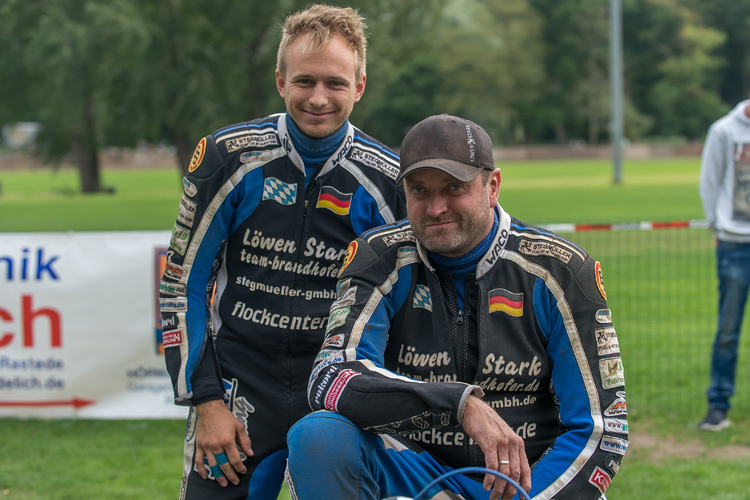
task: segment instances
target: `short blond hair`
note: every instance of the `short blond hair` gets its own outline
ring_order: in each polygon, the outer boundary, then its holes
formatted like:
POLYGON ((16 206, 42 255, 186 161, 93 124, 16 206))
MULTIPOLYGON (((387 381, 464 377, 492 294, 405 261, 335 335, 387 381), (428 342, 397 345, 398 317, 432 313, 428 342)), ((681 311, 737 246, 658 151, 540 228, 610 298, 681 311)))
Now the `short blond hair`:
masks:
POLYGON ((312 52, 322 50, 330 41, 335 34, 341 35, 355 54, 355 77, 357 81, 361 80, 366 73, 366 37, 365 33, 366 25, 362 16, 356 10, 349 7, 337 7, 321 4, 314 4, 304 10, 298 12, 287 17, 282 28, 282 35, 277 54, 277 71, 284 77, 286 73, 286 54, 290 45, 301 36, 307 35, 305 51, 312 52))

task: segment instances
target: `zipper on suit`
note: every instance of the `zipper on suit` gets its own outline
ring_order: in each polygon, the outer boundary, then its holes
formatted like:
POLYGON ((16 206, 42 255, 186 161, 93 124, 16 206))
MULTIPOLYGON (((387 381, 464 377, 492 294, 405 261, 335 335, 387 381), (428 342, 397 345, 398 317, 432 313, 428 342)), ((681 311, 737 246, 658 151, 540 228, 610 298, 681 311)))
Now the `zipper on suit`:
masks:
POLYGON ((439 281, 451 313, 452 320, 451 339, 453 350, 456 361, 456 374, 462 382, 468 378, 466 374, 467 370, 466 362, 468 358, 466 332, 463 310, 459 309, 456 295, 455 286, 452 277, 441 273, 439 276, 439 281))

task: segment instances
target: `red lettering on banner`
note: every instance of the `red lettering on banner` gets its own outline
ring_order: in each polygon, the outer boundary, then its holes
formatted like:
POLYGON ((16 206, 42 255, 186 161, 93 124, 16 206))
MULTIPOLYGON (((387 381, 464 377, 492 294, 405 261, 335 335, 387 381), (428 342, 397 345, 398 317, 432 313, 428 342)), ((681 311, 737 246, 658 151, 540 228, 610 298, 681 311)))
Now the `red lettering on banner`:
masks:
MULTIPOLYGON (((7 346, 11 342, 13 338, 13 333, 4 332, 0 338, 0 348, 7 346)), ((12 315, 5 310, 0 308, 0 319, 6 322, 11 322, 13 319, 12 315)))
MULTIPOLYGON (((35 334, 34 325, 37 320, 43 317, 47 318, 49 322, 50 342, 50 347, 62 347, 62 324, 60 312, 53 308, 48 307, 34 310, 32 303, 33 297, 30 295, 21 295, 21 335, 24 347, 35 347, 35 334)), ((5 347, 11 343, 15 335, 10 332, 4 332, 0 337, 0 348, 5 347)), ((15 318, 6 310, 0 308, 0 320, 7 322, 12 322, 15 318)))

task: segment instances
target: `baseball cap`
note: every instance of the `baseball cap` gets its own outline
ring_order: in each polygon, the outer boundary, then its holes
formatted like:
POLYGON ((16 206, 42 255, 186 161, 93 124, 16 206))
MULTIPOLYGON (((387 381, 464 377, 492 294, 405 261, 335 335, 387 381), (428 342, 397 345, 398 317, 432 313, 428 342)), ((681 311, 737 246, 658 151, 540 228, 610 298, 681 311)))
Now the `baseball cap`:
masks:
POLYGON ((471 182, 483 169, 490 170, 495 169, 491 140, 484 129, 472 121, 447 114, 441 114, 428 117, 415 125, 406 135, 402 143, 400 153, 400 172, 396 180, 400 183, 407 174, 422 168, 437 168, 463 182, 471 182))

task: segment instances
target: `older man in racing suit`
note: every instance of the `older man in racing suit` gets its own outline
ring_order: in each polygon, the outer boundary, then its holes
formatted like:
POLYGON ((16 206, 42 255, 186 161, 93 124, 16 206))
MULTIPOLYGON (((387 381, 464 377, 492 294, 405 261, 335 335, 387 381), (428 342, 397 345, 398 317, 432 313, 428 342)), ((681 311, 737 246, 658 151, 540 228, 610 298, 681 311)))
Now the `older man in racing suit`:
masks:
MULTIPOLYGON (((397 495, 411 497, 444 472, 466 466, 486 466, 513 479, 535 499, 580 500, 603 498, 628 446, 623 367, 599 263, 578 246, 554 234, 511 217, 496 203, 501 174, 494 167, 489 137, 477 124, 460 118, 444 115, 424 119, 407 134, 401 149, 401 174, 406 188, 408 220, 366 232, 350 244, 327 327, 327 335, 312 372, 307 396, 315 411, 293 426, 288 437, 290 452, 287 481, 291 491, 303 500, 324 497, 332 500, 381 498, 397 495)), ((432 488, 423 498, 509 499, 518 493, 513 485, 488 474, 477 477, 457 475, 432 488)))

